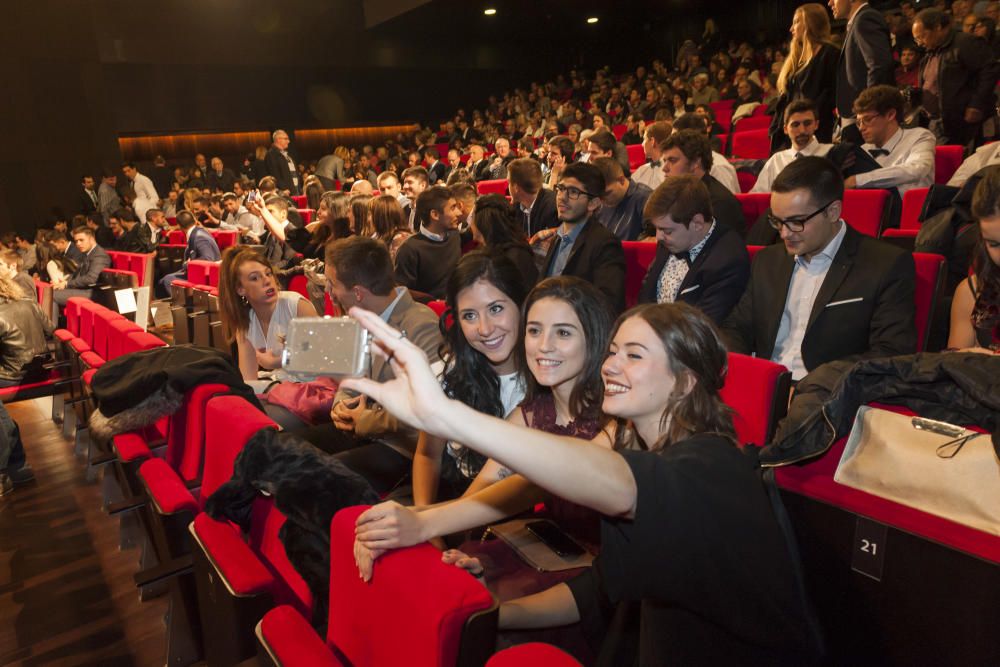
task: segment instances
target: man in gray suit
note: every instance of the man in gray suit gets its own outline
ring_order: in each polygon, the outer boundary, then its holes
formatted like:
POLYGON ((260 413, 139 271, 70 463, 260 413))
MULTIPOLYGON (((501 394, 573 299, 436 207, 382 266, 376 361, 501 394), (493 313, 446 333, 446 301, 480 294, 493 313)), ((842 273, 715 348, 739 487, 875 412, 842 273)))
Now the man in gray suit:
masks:
POLYGON ((880 12, 868 5, 867 0, 829 0, 828 4, 832 11, 835 19, 847 19, 847 25, 845 38, 838 65, 836 88, 836 105, 840 121, 840 139, 860 145, 864 143, 854 119, 853 104, 858 95, 867 88, 880 84, 895 85, 894 74, 895 67, 888 27, 880 12))
POLYGON ((82 256, 77 265, 77 269, 69 276, 53 283, 53 300, 61 307, 65 306, 69 298, 76 296, 93 298, 93 291, 92 286, 96 284, 102 271, 111 266, 111 260, 108 254, 97 244, 93 230, 85 225, 80 225, 73 230, 73 240, 75 246, 82 256))

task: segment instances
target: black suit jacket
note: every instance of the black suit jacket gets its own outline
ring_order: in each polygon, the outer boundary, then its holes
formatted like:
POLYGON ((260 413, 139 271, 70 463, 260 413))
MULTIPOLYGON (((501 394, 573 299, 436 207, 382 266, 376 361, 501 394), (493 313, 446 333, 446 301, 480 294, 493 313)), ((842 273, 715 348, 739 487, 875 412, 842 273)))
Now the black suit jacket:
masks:
POLYGON ((557 215, 555 196, 554 190, 542 188, 539 192, 531 210, 530 220, 525 212, 521 210, 520 206, 516 206, 516 211, 521 228, 529 238, 542 229, 547 229, 556 227, 560 224, 557 215))
POLYGON ((893 58, 889 31, 880 11, 867 4, 856 14, 846 35, 838 64, 836 87, 836 107, 841 117, 854 118, 853 102, 864 89, 879 84, 895 85, 894 77, 895 63, 893 58))
POLYGON ((448 168, 444 162, 439 160, 429 167, 428 168, 429 185, 444 185, 446 179, 448 168))
MULTIPOLYGON (((295 186, 288 168, 288 163, 277 148, 273 146, 268 150, 265 161, 267 173, 275 178, 278 190, 288 190, 292 195, 296 195, 300 194, 299 189, 295 186)), ((298 162, 296 155, 289 149, 287 152, 297 166, 298 162)))
MULTIPOLYGON (((97 208, 95 203, 82 187, 78 196, 78 201, 77 210, 81 213, 85 215, 89 213, 96 212, 97 208)), ((96 198, 97 193, 95 189, 94 193, 96 198)))
POLYGON ((213 191, 220 190, 223 192, 231 192, 236 179, 236 177, 232 170, 228 168, 224 168, 221 176, 217 175, 215 171, 209 171, 205 176, 206 186, 213 191))
POLYGON ((485 180, 489 180, 489 176, 487 171, 490 163, 485 158, 477 162, 471 162, 466 165, 475 181, 485 180))
POLYGON ((67 281, 66 287, 79 289, 89 287, 97 283, 100 275, 103 270, 110 267, 112 263, 110 257, 98 244, 78 261, 77 268, 67 281))
MULTIPOLYGON (((817 294, 802 343, 801 354, 804 366, 808 371, 833 360, 870 358, 915 353, 917 339, 914 318, 914 296, 915 272, 912 255, 898 248, 862 235, 848 226, 841 246, 817 294)), ((723 329, 733 351, 771 359, 785 305, 793 268, 793 259, 781 244, 766 247, 758 253, 752 264, 750 281, 739 302, 725 322, 723 329)))
POLYGON ((702 179, 708 190, 714 216, 716 221, 734 230, 743 238, 746 234, 746 225, 741 205, 732 193, 716 179, 707 173, 702 179))
MULTIPOLYGON (((623 312, 625 305, 625 260, 621 241, 595 219, 591 217, 586 223, 579 223, 586 225, 576 240, 561 276, 575 276, 588 281, 606 296, 610 307, 617 313, 623 312)), ((550 247, 544 263, 545 269, 540 278, 546 277, 559 245, 558 235, 550 247)))
POLYGON ((814 134, 821 143, 831 143, 835 120, 834 115, 835 102, 834 97, 840 53, 833 45, 823 44, 807 65, 790 77, 787 93, 780 96, 775 104, 773 119, 770 129, 772 140, 772 153, 790 146, 790 141, 784 131, 784 113, 789 103, 798 99, 805 98, 813 101, 817 107, 819 124, 814 134))
MULTIPOLYGON (((733 230, 718 224, 699 254, 691 264, 687 274, 680 287, 676 300, 698 307, 717 324, 721 324, 742 296, 750 273, 750 259, 742 238, 733 230)), ((664 267, 671 254, 662 243, 658 243, 656 256, 645 277, 639 293, 639 303, 655 303, 657 299, 657 286, 664 267)))

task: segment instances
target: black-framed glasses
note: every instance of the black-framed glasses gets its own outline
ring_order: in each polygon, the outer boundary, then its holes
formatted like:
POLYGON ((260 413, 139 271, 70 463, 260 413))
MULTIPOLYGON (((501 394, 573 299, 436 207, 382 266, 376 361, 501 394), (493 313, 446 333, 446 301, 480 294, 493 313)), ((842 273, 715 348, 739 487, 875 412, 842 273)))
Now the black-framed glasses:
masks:
POLYGON ((780 232, 782 225, 792 232, 799 232, 803 231, 805 225, 809 220, 822 213, 837 200, 835 199, 813 212, 805 216, 787 219, 781 219, 768 212, 767 220, 771 227, 780 232))
POLYGON ((572 186, 566 186, 558 183, 554 188, 557 195, 561 194, 565 194, 570 201, 577 201, 581 196, 585 196, 588 198, 594 198, 600 196, 572 186))

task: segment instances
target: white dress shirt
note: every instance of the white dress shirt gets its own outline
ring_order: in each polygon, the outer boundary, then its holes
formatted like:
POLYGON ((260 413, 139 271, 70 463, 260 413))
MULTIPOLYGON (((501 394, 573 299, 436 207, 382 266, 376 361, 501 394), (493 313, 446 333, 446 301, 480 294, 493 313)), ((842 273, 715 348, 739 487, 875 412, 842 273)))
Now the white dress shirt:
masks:
POLYGON ((959 168, 946 185, 956 187, 962 187, 970 177, 984 167, 1000 164, 1000 142, 996 142, 991 144, 985 145, 976 150, 972 155, 965 159, 959 168))
POLYGON ((133 180, 132 184, 136 197, 134 203, 134 209, 139 221, 145 222, 145 214, 148 209, 157 207, 159 202, 159 198, 152 181, 149 177, 137 172, 133 180))
POLYGON ((785 149, 774 154, 768 159, 760 173, 754 186, 749 192, 753 193, 769 193, 774 180, 783 169, 800 156, 825 156, 833 146, 829 144, 820 144, 816 138, 812 137, 809 143, 801 151, 794 148, 785 149))
POLYGON ((666 179, 662 169, 662 161, 655 161, 643 164, 634 171, 631 176, 631 181, 645 185, 654 190, 666 179))
POLYGON ((740 187, 735 167, 722 154, 712 151, 712 167, 709 174, 717 180, 733 194, 740 194, 740 187))
POLYGON ((808 261, 801 256, 795 257, 784 310, 782 314, 773 349, 771 360, 783 365, 791 371, 793 380, 798 380, 808 374, 802 360, 801 347, 816 297, 846 234, 846 224, 841 219, 839 231, 823 250, 808 261))
POLYGON ((860 188, 881 189, 896 188, 901 196, 911 188, 930 187, 934 182, 935 154, 936 138, 928 129, 918 128, 901 128, 880 147, 866 143, 861 147, 869 152, 877 148, 888 150, 889 155, 881 155, 874 158, 883 168, 856 175, 856 187, 860 188))

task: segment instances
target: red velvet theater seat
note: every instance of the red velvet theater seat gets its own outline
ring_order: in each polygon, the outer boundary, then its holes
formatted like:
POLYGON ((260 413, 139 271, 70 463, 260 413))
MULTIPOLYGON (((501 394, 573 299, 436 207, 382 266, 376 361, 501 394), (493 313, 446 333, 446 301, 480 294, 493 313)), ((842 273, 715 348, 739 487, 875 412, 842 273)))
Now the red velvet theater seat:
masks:
POLYGON ((935 147, 935 184, 946 184, 962 164, 964 151, 963 146, 952 145, 944 145, 935 147))
POLYGON ((928 253, 913 253, 916 279, 914 296, 915 304, 915 324, 917 332, 917 351, 923 351, 927 349, 929 335, 935 319, 936 307, 942 295, 947 267, 945 258, 940 255, 928 253))
MULTIPOLYGON (((741 193, 735 195, 741 206, 746 227, 744 229, 749 230, 770 206, 770 193, 741 193)), ((737 172, 738 176, 742 172, 737 172)))
MULTIPOLYGON (((767 159, 770 155, 770 138, 766 127, 762 129, 754 129, 746 131, 739 130, 733 133, 731 138, 732 144, 732 154, 734 158, 755 160, 760 159, 767 159)), ((740 121, 740 125, 753 121, 753 117, 740 121)))
POLYGON ((552 645, 534 642, 518 645, 498 652, 487 662, 486 667, 583 667, 580 663, 573 657, 552 645))
POLYGON ((653 240, 640 242, 622 242, 626 263, 625 296, 627 308, 636 305, 643 280, 656 255, 657 243, 653 240))
POLYGON ((477 182, 477 190, 479 195, 496 194, 507 195, 508 181, 505 179, 496 179, 494 180, 485 180, 477 182))
POLYGON ((864 235, 876 238, 880 236, 890 196, 888 191, 879 189, 846 189, 844 195, 842 217, 852 228, 864 235))
POLYGON ((779 420, 785 415, 789 397, 791 374, 784 366, 768 360, 735 353, 728 353, 728 371, 725 382, 720 394, 724 402, 734 410, 734 425, 740 443, 762 446, 769 441, 779 420))
POLYGON ((634 144, 626 146, 628 157, 630 170, 634 171, 642 165, 646 163, 647 159, 642 144, 634 144))

